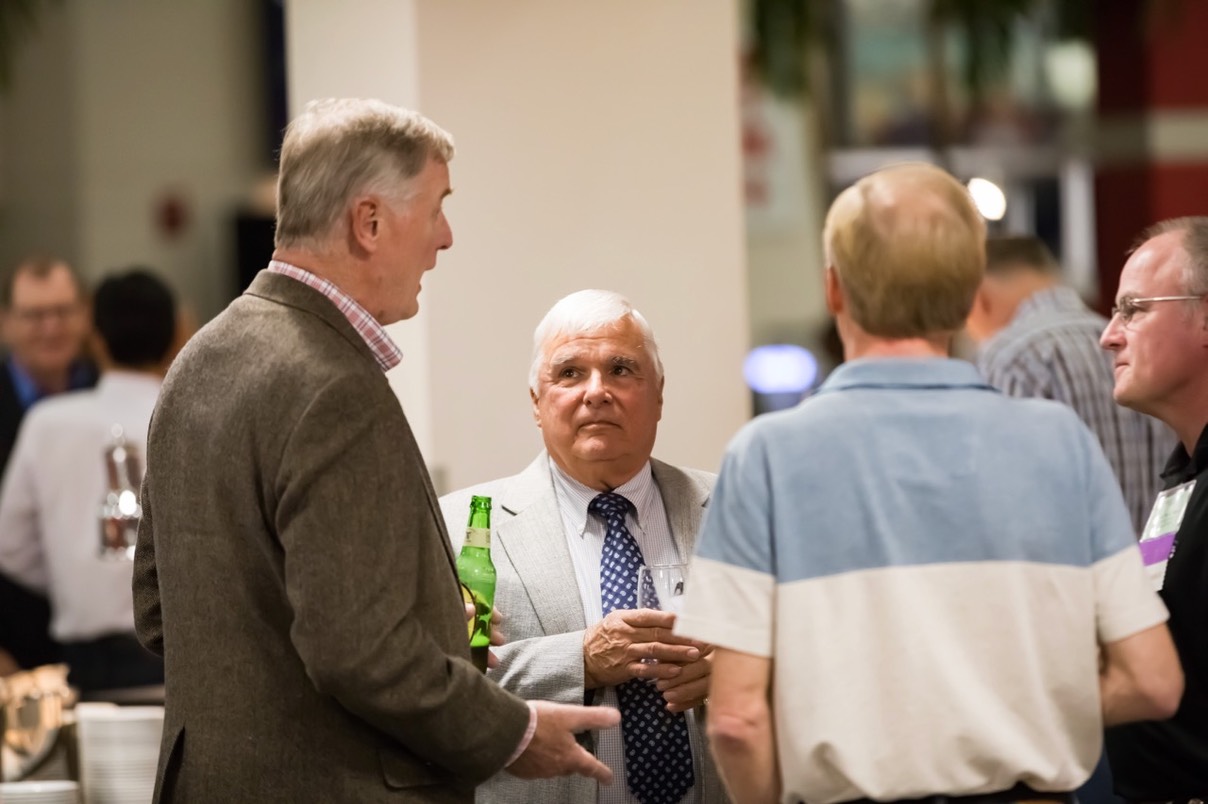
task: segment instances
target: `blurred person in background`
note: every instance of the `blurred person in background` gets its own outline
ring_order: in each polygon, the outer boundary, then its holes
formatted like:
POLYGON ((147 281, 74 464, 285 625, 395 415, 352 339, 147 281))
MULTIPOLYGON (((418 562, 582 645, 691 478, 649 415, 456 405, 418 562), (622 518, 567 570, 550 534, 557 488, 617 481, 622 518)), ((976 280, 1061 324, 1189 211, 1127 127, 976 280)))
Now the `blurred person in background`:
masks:
POLYGON ((287 127, 281 152, 275 253, 244 294, 192 338, 166 377, 151 427, 133 584, 136 629, 143 644, 165 658, 166 709, 156 788, 156 801, 240 801, 471 802, 476 785, 503 769, 526 778, 582 773, 608 782, 609 770, 575 742, 574 733, 616 723, 616 712, 518 698, 485 677, 471 662, 465 610, 447 533, 425 463, 385 373, 403 358, 383 326, 417 315, 422 278, 453 239, 444 211, 453 146, 450 136, 424 116, 379 101, 333 98, 312 103, 287 127))
POLYGON ((31 258, 21 263, 0 281, 0 333, 7 351, 0 377, 0 466, 6 465, 23 416, 33 404, 44 397, 70 390, 90 387, 96 383, 96 369, 84 355, 89 318, 83 283, 72 267, 62 260, 50 258, 31 258))
POLYGON ((69 682, 84 693, 163 683, 162 660, 139 645, 135 636, 131 596, 131 562, 100 557, 99 508, 109 486, 104 458, 115 424, 140 458, 144 454, 148 425, 164 374, 175 352, 178 329, 175 300, 169 288, 151 272, 137 267, 103 279, 94 294, 92 349, 102 373, 96 388, 61 394, 34 407, 23 422, 0 492, 0 571, 51 601, 51 634, 61 645, 70 670, 69 682))
POLYGON ((1070 406, 1095 434, 1123 491, 1135 533, 1139 537, 1161 484, 1160 472, 1176 441, 1173 432, 1159 420, 1116 404, 1112 399, 1113 377, 1111 357, 1100 348, 1099 339, 1108 321, 1087 307, 1075 290, 1062 284, 1060 266, 1043 241, 1027 236, 1003 236, 987 238, 987 269, 966 325, 970 334, 980 343, 975 363, 991 385, 1011 396, 1052 399, 1070 406))
POLYGON ((648 803, 662 801, 713 804, 726 799, 701 728, 710 669, 709 646, 672 636, 673 612, 638 608, 636 588, 638 565, 687 563, 714 479, 711 473, 673 466, 651 457, 662 409, 664 373, 651 325, 624 297, 605 290, 582 290, 557 301, 536 328, 529 382, 534 417, 546 447, 523 472, 441 497, 441 504, 455 549, 460 549, 472 495, 492 497, 492 551, 497 572, 496 605, 507 616, 503 628, 510 642, 496 650, 500 666, 490 673, 502 686, 525 698, 544 697, 619 709, 621 726, 591 733, 594 754, 610 766, 618 783, 608 788, 583 777, 526 782, 500 774, 479 788, 479 804, 526 804, 530 802, 648 803), (615 527, 609 526, 608 504, 615 504, 615 527))
POLYGON ((825 298, 838 325, 847 361, 829 376, 818 392, 793 410, 763 415, 742 428, 727 450, 705 519, 676 633, 716 644, 707 729, 724 778, 738 803, 839 802, 1060 800, 1070 802, 1101 756, 1103 724, 1169 716, 1177 706, 1183 682, 1161 602, 1149 585, 1119 487, 1093 435, 1068 407, 1045 400, 1008 398, 987 385, 971 363, 948 357, 951 339, 963 327, 983 274, 985 226, 963 185, 934 165, 905 164, 877 171, 841 193, 827 214, 825 298))
POLYGON ((1208 802, 1208 216, 1163 221, 1144 232, 1121 272, 1113 317, 1102 336, 1102 344, 1115 361, 1115 400, 1121 405, 1158 418, 1170 426, 1179 439, 1162 474, 1163 486, 1141 546, 1154 584, 1170 612, 1169 626, 1186 674, 1186 692, 1177 713, 1168 721, 1131 724, 1108 730, 1107 746, 1117 793, 1131 801, 1208 802))
MULTIPOLYGON (((0 336, 6 351, 0 371, 0 476, 8 462, 21 422, 29 408, 42 398, 68 390, 91 387, 96 381, 95 367, 83 354, 88 328, 88 309, 82 280, 68 263, 56 258, 30 257, 17 264, 0 279, 0 336)), ((50 608, 47 599, 0 574, 0 673, 55 662, 62 658, 60 648, 49 636, 50 608)))

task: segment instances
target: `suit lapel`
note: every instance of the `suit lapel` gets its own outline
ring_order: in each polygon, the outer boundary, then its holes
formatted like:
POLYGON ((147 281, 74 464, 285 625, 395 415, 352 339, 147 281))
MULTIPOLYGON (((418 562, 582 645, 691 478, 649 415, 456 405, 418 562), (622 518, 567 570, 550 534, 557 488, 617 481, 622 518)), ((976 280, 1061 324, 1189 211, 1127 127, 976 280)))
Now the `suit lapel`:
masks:
POLYGON ((578 586, 550 473, 547 453, 543 453, 501 493, 500 506, 504 518, 496 527, 495 538, 507 554, 524 586, 544 633, 557 634, 581 630, 586 624, 578 586))
POLYGON ((682 562, 688 563, 691 558, 695 541, 709 497, 709 489, 702 483, 676 467, 652 458, 651 463, 652 473, 663 500, 678 553, 682 562))

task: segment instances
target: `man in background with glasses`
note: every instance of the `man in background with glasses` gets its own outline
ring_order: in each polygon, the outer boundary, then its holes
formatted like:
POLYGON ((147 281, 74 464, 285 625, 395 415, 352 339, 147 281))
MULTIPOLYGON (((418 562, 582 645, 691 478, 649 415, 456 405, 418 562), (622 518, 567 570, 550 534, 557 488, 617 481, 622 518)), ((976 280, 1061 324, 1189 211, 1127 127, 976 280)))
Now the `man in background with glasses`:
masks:
POLYGON ((1100 344, 1114 355, 1115 401, 1162 420, 1173 429, 1179 441, 1163 473, 1163 489, 1142 535, 1141 549, 1151 578, 1170 612, 1169 627, 1184 668, 1186 690, 1178 711, 1169 721, 1135 723, 1108 730, 1107 745, 1118 793, 1131 801, 1185 802, 1208 799, 1208 479, 1208 298, 1208 216, 1167 220, 1147 230, 1122 270, 1113 316, 1102 336, 1100 344))
POLYGON ((90 387, 96 383, 96 370, 82 353, 89 324, 82 283, 73 269, 60 259, 32 258, 18 265, 0 284, 0 333, 7 351, 0 377, 0 468, 6 465, 22 418, 31 405, 44 397, 64 391, 90 387))
MULTIPOLYGON (((96 368, 82 354, 89 321, 83 283, 68 263, 54 258, 27 258, 0 279, 0 336, 7 352, 0 367, 0 474, 6 468, 21 422, 29 408, 40 399, 64 391, 92 387, 96 382, 96 368)), ((49 636, 50 608, 46 599, 0 574, 0 675, 60 660, 60 648, 49 636)))
POLYGON ((0 488, 0 569, 25 587, 48 597, 53 605, 51 629, 70 668, 69 683, 83 693, 163 684, 163 661, 141 648, 134 635, 130 561, 102 560, 98 553, 98 512, 103 493, 116 478, 107 478, 105 455, 116 425, 141 462, 149 423, 164 374, 180 346, 176 300, 170 288, 150 270, 136 266, 108 276, 97 286, 93 302, 92 350, 103 373, 95 389, 58 395, 35 406, 24 421, 0 488))

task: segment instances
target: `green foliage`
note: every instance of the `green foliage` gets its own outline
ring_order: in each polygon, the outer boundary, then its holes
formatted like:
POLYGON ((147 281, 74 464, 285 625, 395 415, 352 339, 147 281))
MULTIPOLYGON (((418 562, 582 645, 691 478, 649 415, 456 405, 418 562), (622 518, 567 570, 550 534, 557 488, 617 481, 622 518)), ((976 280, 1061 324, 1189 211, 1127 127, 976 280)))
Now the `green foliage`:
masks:
POLYGON ((1017 19, 1029 16, 1041 2, 1037 0, 932 0, 930 12, 932 23, 945 27, 954 27, 961 32, 965 43, 962 70, 963 82, 972 97, 977 98, 988 83, 1005 72, 1010 63, 1013 26, 1017 19))
POLYGON ((823 17, 829 12, 834 0, 750 0, 750 29, 752 33, 750 52, 750 65, 756 76, 775 93, 784 97, 796 97, 807 91, 806 59, 811 40, 817 36, 823 17))
MULTIPOLYGON (((986 86, 1002 75, 1010 64, 1013 28, 1016 21, 1051 8, 1058 38, 1090 38, 1094 0, 929 0, 926 12, 931 23, 943 29, 960 31, 965 41, 962 81, 972 97, 979 97, 986 86)), ((757 76, 778 95, 792 98, 808 90, 806 49, 832 35, 837 6, 843 0, 750 0, 751 65, 757 76)))

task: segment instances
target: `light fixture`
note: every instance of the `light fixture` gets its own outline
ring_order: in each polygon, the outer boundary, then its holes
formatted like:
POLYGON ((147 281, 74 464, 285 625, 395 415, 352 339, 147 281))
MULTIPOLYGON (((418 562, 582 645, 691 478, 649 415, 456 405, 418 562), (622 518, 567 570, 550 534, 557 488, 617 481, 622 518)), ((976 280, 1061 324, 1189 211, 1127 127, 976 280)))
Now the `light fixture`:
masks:
POLYGON ((968 180, 967 187, 975 205, 984 218, 993 221, 1001 220, 1006 212, 1006 198, 1002 189, 995 183, 985 178, 975 177, 968 180))
POLYGON ((771 344, 757 347, 751 350, 744 362, 743 373, 747 384, 756 394, 803 394, 813 386, 818 374, 818 362, 810 351, 800 346, 788 344, 771 344))

